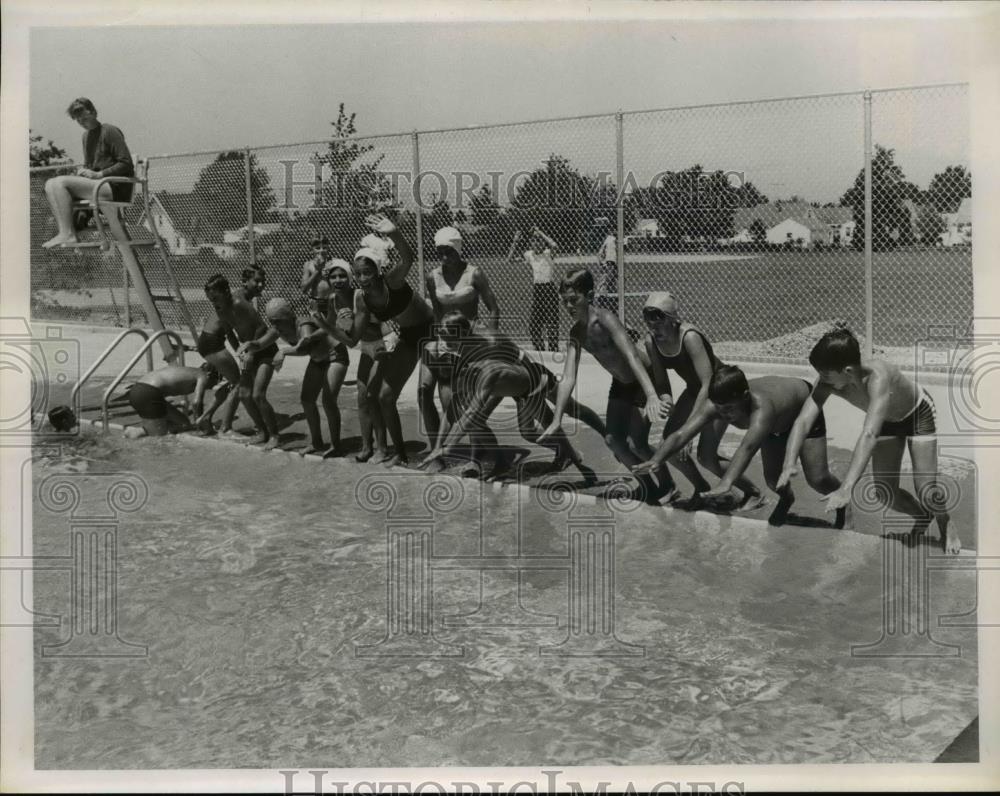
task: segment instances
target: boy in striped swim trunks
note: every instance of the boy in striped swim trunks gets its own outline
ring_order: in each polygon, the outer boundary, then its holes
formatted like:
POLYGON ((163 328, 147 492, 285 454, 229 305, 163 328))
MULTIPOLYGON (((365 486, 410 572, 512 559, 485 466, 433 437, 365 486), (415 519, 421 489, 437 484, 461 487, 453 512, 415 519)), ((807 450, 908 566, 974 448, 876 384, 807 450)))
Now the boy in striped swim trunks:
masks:
POLYGON ((828 512, 849 505, 852 492, 870 460, 874 478, 890 495, 890 509, 912 516, 915 522, 912 532, 917 535, 924 533, 934 518, 937 522, 942 546, 946 553, 957 554, 961 549, 961 541, 943 504, 943 491, 937 484, 938 469, 935 412, 933 401, 926 391, 918 388, 893 364, 879 360, 862 362, 858 340, 845 328, 826 333, 813 348, 808 359, 819 374, 819 380, 803 407, 790 435, 779 486, 786 483, 795 472, 794 462, 806 434, 829 396, 835 393, 867 414, 847 473, 840 488, 826 497, 828 512), (917 498, 899 486, 903 449, 909 449, 917 498))

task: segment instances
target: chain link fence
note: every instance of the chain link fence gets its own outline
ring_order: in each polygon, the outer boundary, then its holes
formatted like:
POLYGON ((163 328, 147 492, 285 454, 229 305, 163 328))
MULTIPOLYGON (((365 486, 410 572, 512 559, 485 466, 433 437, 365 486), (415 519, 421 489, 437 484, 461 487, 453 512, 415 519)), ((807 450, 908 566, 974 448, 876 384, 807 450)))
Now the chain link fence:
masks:
MULTIPOLYGON (((350 260, 366 232, 364 216, 391 205, 418 256, 410 283, 423 290, 436 265, 434 231, 454 225, 463 237, 463 256, 487 276, 500 306, 501 328, 527 346, 546 348, 564 346, 568 323, 555 298, 555 285, 570 268, 588 267, 595 276, 597 302, 619 313, 628 326, 642 330, 641 307, 648 292, 668 289, 678 297, 684 316, 704 330, 724 359, 801 362, 823 329, 844 322, 878 351, 912 364, 912 347, 932 325, 966 329, 972 318, 971 207, 967 86, 952 85, 690 107, 365 138, 341 127, 326 141, 148 159, 149 213, 139 195, 126 216, 138 227, 154 222, 197 323, 210 312, 201 288, 213 273, 223 273, 235 287, 251 264, 265 267, 269 282, 263 298, 281 295, 306 309, 300 286, 304 264, 317 256, 311 244, 324 237, 328 256, 350 260), (866 163, 870 164, 871 191, 865 191, 866 163)), ((120 325, 146 322, 141 307, 125 296, 122 265, 114 252, 40 249, 55 228, 44 194, 44 182, 61 168, 31 170, 32 306, 36 317, 120 325)), ((151 287, 161 269, 148 266, 151 287)))

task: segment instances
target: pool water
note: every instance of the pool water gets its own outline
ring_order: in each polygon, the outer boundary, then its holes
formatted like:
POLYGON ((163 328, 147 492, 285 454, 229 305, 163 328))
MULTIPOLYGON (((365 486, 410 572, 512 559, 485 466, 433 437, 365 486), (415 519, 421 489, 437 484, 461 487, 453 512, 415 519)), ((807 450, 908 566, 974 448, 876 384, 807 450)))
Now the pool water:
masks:
MULTIPOLYGON (((149 490, 101 527, 117 529, 117 630, 139 657, 60 657, 58 643, 72 637, 67 572, 36 572, 34 610, 63 616, 61 627, 35 629, 35 762, 39 769, 237 768, 877 762, 930 762, 978 713, 975 629, 932 625, 933 637, 899 634, 869 655, 852 654, 852 647, 879 641, 886 598, 896 606, 897 592, 883 585, 883 558, 904 548, 869 535, 818 528, 771 529, 755 521, 558 498, 558 494, 350 465, 320 466, 296 456, 261 454, 235 446, 184 438, 138 440, 86 435, 54 452, 39 450, 34 465, 34 555, 67 556, 71 524, 108 512, 108 474, 126 474, 149 490), (73 519, 50 496, 55 482, 73 482, 80 495, 73 519)), ((976 607, 975 577, 970 571, 935 570, 929 574, 931 616, 967 614, 976 607)))

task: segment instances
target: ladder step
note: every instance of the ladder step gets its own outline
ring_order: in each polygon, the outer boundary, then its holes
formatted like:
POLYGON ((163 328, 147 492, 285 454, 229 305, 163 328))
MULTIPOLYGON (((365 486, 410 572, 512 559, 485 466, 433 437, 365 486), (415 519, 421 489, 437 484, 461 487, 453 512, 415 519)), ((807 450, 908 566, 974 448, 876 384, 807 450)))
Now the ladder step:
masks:
POLYGON ((79 242, 71 244, 61 244, 58 248, 69 249, 80 249, 99 248, 103 245, 101 241, 88 241, 84 242, 79 242))

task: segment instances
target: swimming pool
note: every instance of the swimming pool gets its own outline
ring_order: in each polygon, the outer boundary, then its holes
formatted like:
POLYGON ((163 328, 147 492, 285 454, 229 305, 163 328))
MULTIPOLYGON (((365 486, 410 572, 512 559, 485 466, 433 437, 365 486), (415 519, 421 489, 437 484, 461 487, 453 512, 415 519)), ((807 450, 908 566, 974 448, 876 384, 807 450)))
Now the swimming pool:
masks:
MULTIPOLYGON (((61 628, 36 628, 35 750, 38 769, 239 768, 931 761, 977 713, 976 632, 962 627, 933 628, 934 643, 960 645, 960 656, 908 658, 852 654, 852 647, 880 640, 884 602, 881 538, 820 528, 773 529, 744 519, 564 500, 551 493, 343 465, 319 467, 301 458, 184 438, 135 441, 87 434, 34 462, 34 555, 66 555, 72 523, 107 512, 108 473, 131 474, 139 496, 102 529, 117 523, 117 630, 123 642, 147 647, 139 657, 61 657, 50 647, 70 637, 66 572, 35 573, 35 611, 63 616, 61 628), (75 519, 53 502, 50 491, 62 480, 75 484, 81 496, 75 519)), ((976 606, 973 572, 933 571, 930 608, 935 615, 966 613, 976 606)))

